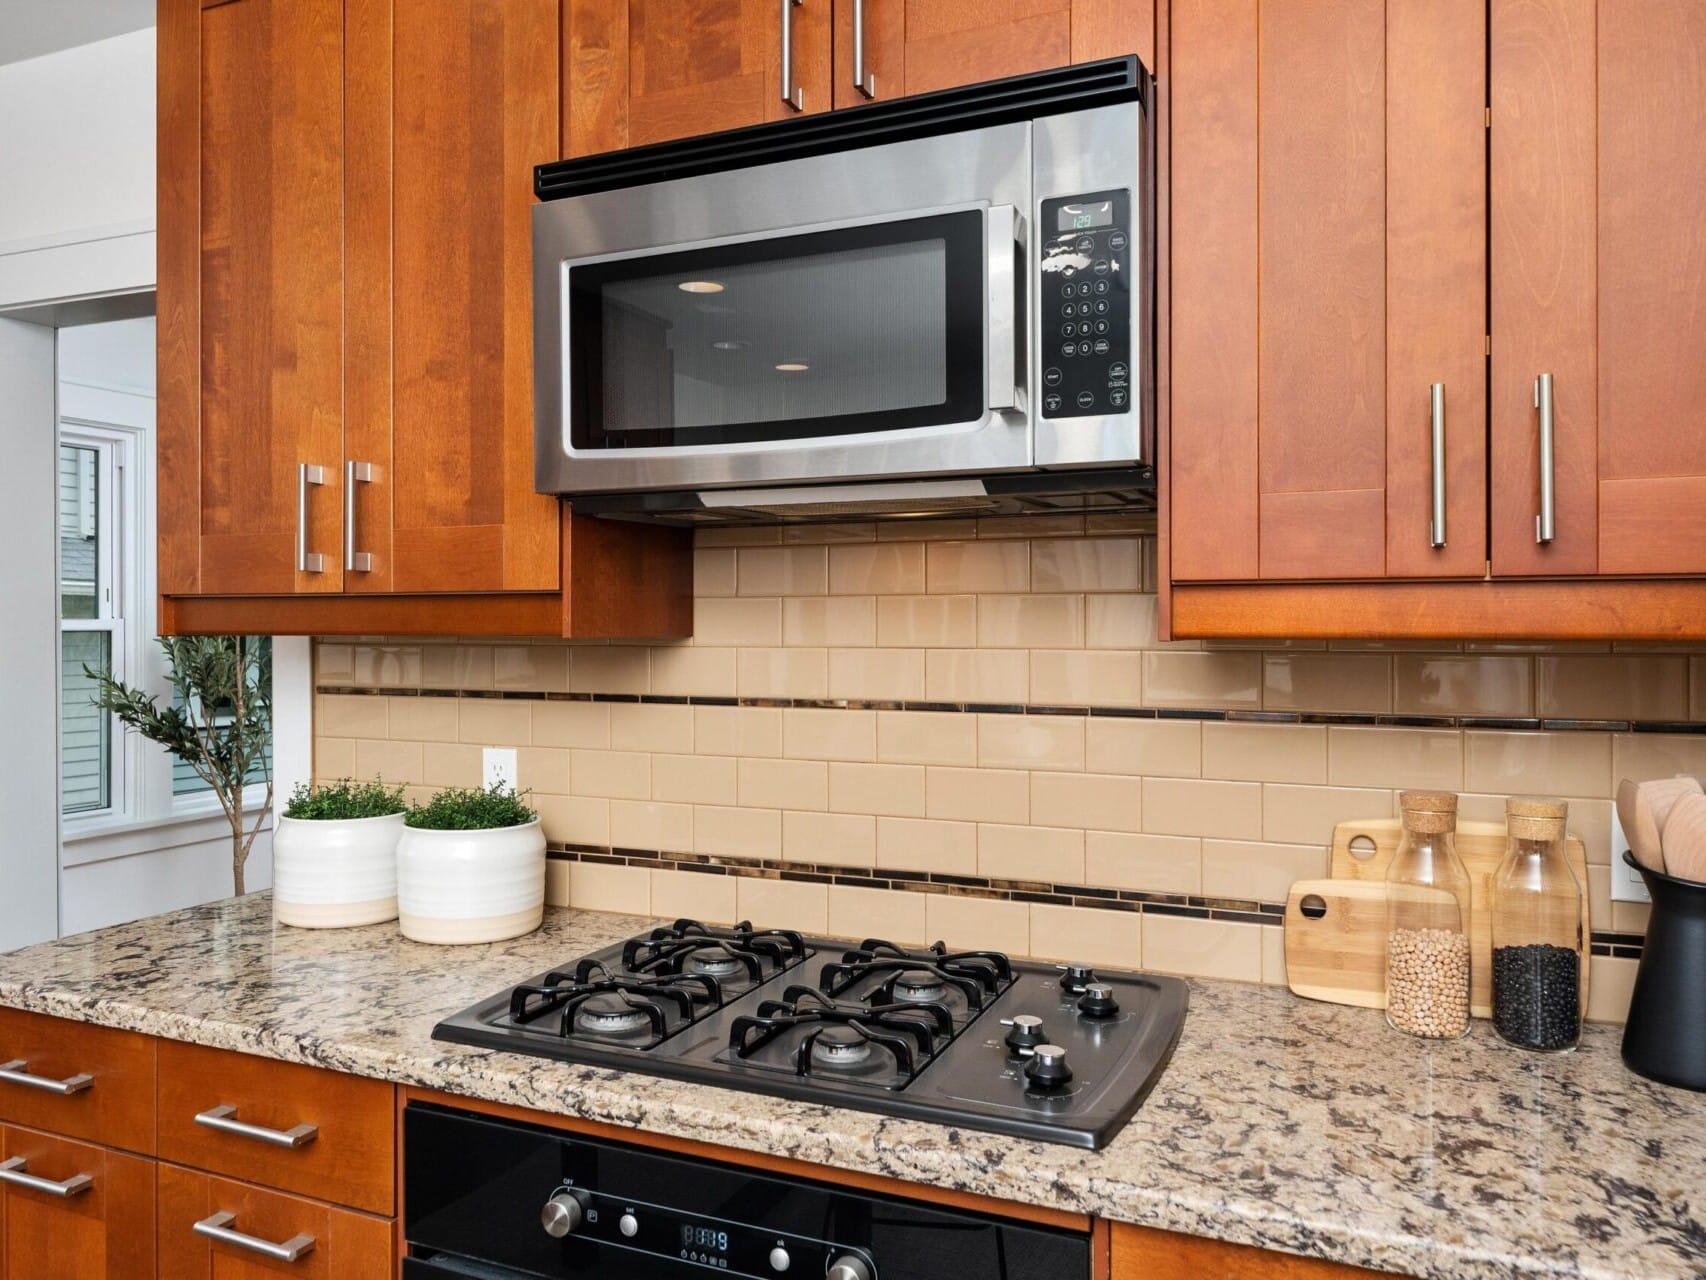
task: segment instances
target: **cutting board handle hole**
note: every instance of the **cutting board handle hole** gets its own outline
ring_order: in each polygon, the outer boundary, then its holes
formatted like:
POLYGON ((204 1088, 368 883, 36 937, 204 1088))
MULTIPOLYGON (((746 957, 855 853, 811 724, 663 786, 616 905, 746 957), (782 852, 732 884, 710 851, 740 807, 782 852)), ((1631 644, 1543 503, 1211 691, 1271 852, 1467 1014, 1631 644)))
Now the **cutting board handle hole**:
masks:
POLYGON ((1315 894, 1307 894, 1299 900, 1299 911, 1306 917, 1313 920, 1321 919, 1327 912, 1327 903, 1321 895, 1315 894))
POLYGON ((1360 861, 1368 861, 1374 858, 1379 850, 1374 839, 1367 835, 1359 835, 1354 837, 1349 841, 1348 848, 1351 855, 1360 861))

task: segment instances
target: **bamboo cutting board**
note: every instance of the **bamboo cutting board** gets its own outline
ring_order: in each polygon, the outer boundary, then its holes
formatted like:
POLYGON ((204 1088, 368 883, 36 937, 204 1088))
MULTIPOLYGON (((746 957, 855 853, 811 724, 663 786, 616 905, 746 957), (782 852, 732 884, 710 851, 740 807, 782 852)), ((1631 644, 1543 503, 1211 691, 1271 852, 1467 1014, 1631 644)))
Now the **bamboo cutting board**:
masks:
POLYGON ((1315 879, 1295 882, 1289 892, 1284 925, 1285 962, 1289 988, 1299 996, 1337 1003, 1384 1009, 1385 999, 1386 886, 1380 881, 1315 879))
MULTIPOLYGON (((1491 1017, 1491 887, 1494 874, 1506 851, 1506 829, 1503 823, 1459 821, 1455 845, 1471 880, 1472 1013, 1479 1017, 1491 1017)), ((1342 823, 1335 828, 1330 868, 1333 879, 1384 885, 1387 869, 1399 845, 1403 828, 1399 819, 1376 819, 1342 823)), ((1567 856, 1584 896, 1584 913, 1588 882, 1585 849, 1578 836, 1567 837, 1567 856)), ((1584 954, 1581 976, 1584 1005, 1588 989, 1590 967, 1584 954)), ((1384 967, 1384 917, 1382 913, 1378 946, 1382 974, 1384 967)), ((1293 918, 1288 905, 1287 932, 1292 930, 1293 918)), ((1352 938, 1352 945, 1366 947, 1362 939, 1352 938)), ((1357 920, 1367 915, 1366 902, 1357 920)), ((1585 920, 1585 929, 1591 930, 1591 919, 1585 920)), ((1382 979, 1381 1007, 1384 1003, 1384 984, 1382 979)))

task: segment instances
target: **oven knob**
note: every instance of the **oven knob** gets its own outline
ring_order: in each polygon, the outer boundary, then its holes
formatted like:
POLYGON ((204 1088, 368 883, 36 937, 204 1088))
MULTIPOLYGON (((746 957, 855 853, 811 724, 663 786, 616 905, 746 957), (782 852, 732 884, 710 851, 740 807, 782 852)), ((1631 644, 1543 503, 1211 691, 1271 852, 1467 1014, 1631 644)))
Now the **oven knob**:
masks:
POLYGON ((1025 1065, 1024 1075, 1037 1090, 1051 1090, 1063 1086, 1071 1080, 1072 1073, 1067 1063, 1065 1049, 1051 1044, 1045 1044, 1037 1047, 1025 1065))
POLYGON ((1072 995, 1082 995, 1089 986, 1096 981, 1096 976, 1089 966, 1074 964, 1056 966, 1063 974, 1058 984, 1062 991, 1072 995))
POLYGON ((826 1280, 875 1280, 874 1273, 869 1263, 856 1255, 845 1255, 834 1260, 828 1269, 826 1280))
POLYGON ((639 1229, 639 1223, 637 1217, 631 1212, 626 1212, 620 1218, 618 1224, 620 1233, 627 1238, 635 1237, 639 1229))
POLYGON ((778 1245, 771 1250, 769 1256, 769 1263, 772 1269, 779 1273, 788 1271, 791 1265, 791 1257, 785 1247, 778 1245))
POLYGON ((1112 1017, 1120 1011, 1111 986, 1097 982, 1088 985, 1078 1003, 1078 1009, 1086 1017, 1099 1019, 1112 1017))
POLYGON ((553 1238, 562 1239, 582 1227, 585 1216, 585 1202, 584 1193, 563 1189, 552 1194, 541 1211, 541 1224, 546 1233, 553 1238))
POLYGON ((1034 1015, 1021 1014, 1003 1021, 1002 1025, 1010 1028, 1004 1042, 1007 1048, 1018 1056, 1028 1056, 1037 1046, 1047 1042, 1047 1036, 1040 1018, 1034 1015))

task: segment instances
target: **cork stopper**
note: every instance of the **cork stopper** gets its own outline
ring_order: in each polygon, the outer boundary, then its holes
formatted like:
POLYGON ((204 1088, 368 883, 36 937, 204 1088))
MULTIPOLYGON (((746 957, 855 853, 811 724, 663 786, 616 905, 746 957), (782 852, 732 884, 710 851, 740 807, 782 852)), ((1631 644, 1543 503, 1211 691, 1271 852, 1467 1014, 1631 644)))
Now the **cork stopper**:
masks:
POLYGON ((1435 791, 1405 791, 1400 793, 1400 805, 1405 829, 1422 834, 1441 834, 1455 831, 1458 796, 1454 793, 1435 791))
POLYGON ((1512 797, 1507 802, 1507 831, 1511 837, 1534 841, 1557 842, 1564 840, 1568 811, 1568 803, 1555 797, 1512 797))

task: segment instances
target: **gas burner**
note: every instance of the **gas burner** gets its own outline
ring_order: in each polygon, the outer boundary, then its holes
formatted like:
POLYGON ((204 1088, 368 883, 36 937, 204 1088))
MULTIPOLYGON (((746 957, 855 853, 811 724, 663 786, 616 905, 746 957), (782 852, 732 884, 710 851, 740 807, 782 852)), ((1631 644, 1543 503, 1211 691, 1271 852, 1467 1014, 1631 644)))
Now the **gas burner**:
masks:
POLYGON ((926 969, 911 969, 897 974, 889 985, 895 1000, 907 1003, 939 1003, 948 997, 948 985, 940 973, 926 969))
POLYGON ((727 930, 684 919, 627 942, 621 951, 623 968, 638 974, 695 974, 713 977, 722 982, 753 986, 803 960, 807 952, 802 936, 789 930, 756 930, 746 921, 727 930))
POLYGON ((630 1005, 620 994, 612 993, 591 996, 574 1015, 573 1026, 576 1031, 603 1036, 629 1036, 646 1031, 650 1026, 646 1010, 630 1005))
POLYGON ((829 1026, 816 1036, 811 1049, 811 1060, 814 1065, 832 1070, 845 1070, 863 1065, 870 1060, 874 1052, 870 1043, 854 1026, 829 1026))
POLYGON ((740 974, 747 968, 747 958, 734 954, 723 947, 719 946, 715 949, 691 953, 682 958, 680 967, 684 973, 703 975, 719 979, 726 979, 740 974))

